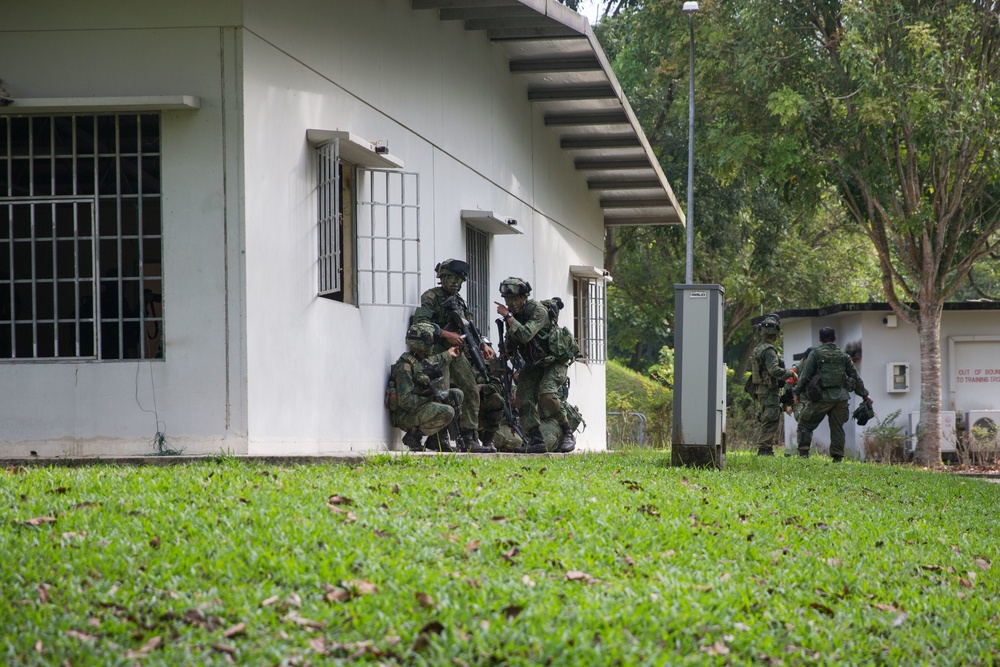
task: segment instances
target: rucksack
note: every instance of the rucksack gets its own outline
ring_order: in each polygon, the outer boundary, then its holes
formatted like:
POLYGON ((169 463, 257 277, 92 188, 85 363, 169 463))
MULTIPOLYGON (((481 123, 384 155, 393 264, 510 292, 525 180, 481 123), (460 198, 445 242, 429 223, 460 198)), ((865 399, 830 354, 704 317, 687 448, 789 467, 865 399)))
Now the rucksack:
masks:
POLYGON ((403 365, 406 364, 412 365, 417 363, 417 359, 408 353, 406 353, 395 363, 391 366, 385 394, 384 405, 389 410, 394 426, 396 425, 394 415, 399 409, 397 389, 394 377, 395 371, 403 365))
POLYGON ((822 388, 843 388, 847 378, 846 371, 846 365, 849 361, 847 355, 837 348, 830 349, 822 349, 818 351, 818 368, 816 372, 816 376, 821 377, 822 388))
POLYGON ((564 302, 557 296, 538 302, 545 308, 549 318, 550 326, 546 336, 548 350, 550 355, 562 361, 568 361, 576 359, 580 353, 579 346, 573 333, 565 326, 558 326, 559 311, 564 308, 564 302))
POLYGON ((563 406, 564 406, 569 426, 572 432, 576 432, 582 423, 581 433, 586 427, 586 423, 583 419, 582 414, 576 406, 565 401, 563 401, 563 406))

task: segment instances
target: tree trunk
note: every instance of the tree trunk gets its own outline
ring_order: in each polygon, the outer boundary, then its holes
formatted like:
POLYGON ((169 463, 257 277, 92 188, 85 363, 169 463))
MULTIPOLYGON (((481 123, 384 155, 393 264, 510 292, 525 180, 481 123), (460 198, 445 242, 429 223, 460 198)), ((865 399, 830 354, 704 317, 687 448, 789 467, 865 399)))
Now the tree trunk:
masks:
POLYGON ((921 369, 920 428, 918 435, 918 442, 914 455, 914 461, 917 465, 936 467, 941 465, 940 445, 942 436, 940 412, 942 407, 941 386, 941 356, 940 323, 943 308, 941 304, 920 304, 918 331, 920 347, 921 369))

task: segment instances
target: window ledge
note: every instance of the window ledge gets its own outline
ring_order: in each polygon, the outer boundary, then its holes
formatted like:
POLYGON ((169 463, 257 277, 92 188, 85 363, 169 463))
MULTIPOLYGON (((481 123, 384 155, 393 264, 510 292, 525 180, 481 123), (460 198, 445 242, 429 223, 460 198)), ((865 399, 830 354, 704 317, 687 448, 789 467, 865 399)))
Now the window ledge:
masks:
POLYGON ((308 129, 306 135, 309 142, 315 146, 319 146, 339 140, 340 156, 343 160, 360 167, 398 169, 402 169, 405 165, 401 159, 381 150, 382 147, 347 131, 332 130, 308 129))
POLYGON ((493 211, 477 210, 461 210, 461 219, 468 225, 487 233, 496 234, 523 234, 522 230, 516 227, 517 221, 511 218, 505 219, 500 218, 494 215, 493 211))
POLYGON ((578 277, 603 279, 609 282, 613 281, 609 272, 599 267, 578 265, 569 266, 571 275, 578 277))
POLYGON ((18 115, 24 113, 45 113, 143 111, 194 110, 201 108, 201 97, 187 95, 165 96, 99 97, 33 98, 14 99, 10 105, 0 107, 0 115, 18 115))

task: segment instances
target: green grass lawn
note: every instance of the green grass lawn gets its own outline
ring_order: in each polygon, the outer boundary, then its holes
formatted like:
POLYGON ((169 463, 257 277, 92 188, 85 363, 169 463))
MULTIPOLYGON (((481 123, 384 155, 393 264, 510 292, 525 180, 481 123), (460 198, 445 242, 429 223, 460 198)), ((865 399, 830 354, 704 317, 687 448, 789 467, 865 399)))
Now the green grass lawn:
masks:
POLYGON ((559 457, 375 456, 362 465, 269 466, 226 458, 172 467, 33 467, 0 470, 0 664, 17 665, 310 665, 364 662, 387 664, 720 665, 992 665, 1000 662, 1000 582, 997 574, 1000 485, 943 473, 848 462, 835 466, 828 460, 731 455, 724 471, 671 468, 667 453, 631 453, 559 457))

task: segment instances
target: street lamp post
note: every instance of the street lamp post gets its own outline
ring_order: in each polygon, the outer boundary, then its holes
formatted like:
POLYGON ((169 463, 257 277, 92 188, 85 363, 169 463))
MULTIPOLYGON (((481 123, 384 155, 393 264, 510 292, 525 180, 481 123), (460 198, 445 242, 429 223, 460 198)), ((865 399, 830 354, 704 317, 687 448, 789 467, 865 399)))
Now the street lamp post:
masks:
POLYGON ((688 159, 687 200, 686 229, 686 249, 685 280, 686 284, 693 284, 694 205, 693 181, 694 177, 694 100, 695 96, 694 45, 694 13, 699 10, 699 3, 695 1, 685 1, 681 10, 688 14, 690 31, 689 50, 689 136, 688 159))

